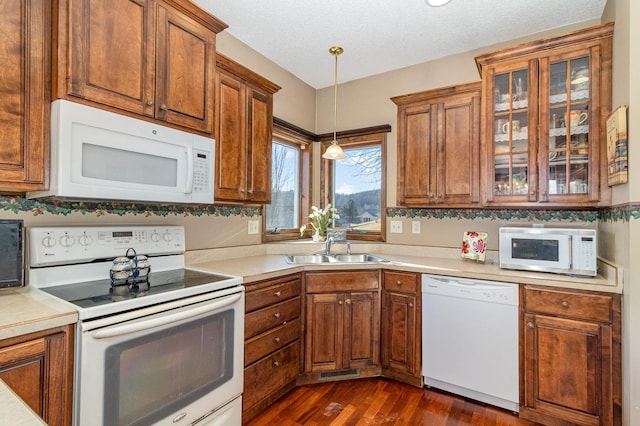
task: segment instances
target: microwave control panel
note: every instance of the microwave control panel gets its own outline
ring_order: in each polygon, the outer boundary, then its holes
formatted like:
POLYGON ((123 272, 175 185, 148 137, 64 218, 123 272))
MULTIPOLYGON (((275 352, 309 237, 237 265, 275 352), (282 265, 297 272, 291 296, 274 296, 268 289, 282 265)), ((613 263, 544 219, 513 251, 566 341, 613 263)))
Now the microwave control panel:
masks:
POLYGON ((193 192, 198 193, 209 193, 212 182, 212 172, 211 168, 213 163, 212 159, 209 158, 210 152, 194 149, 193 152, 193 192))
POLYGON ((573 265, 573 269, 584 270, 596 270, 597 267, 596 262, 596 238, 592 236, 574 235, 572 243, 573 247, 573 257, 572 261, 573 265))

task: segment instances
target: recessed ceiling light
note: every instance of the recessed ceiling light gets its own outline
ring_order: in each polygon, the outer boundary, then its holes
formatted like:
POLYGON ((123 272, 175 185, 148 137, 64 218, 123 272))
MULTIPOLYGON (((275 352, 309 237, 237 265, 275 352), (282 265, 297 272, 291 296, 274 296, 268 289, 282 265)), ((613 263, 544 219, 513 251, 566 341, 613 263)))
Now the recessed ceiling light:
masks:
POLYGON ((438 7, 443 6, 450 2, 452 0, 425 0, 425 3, 429 6, 434 7, 438 7))

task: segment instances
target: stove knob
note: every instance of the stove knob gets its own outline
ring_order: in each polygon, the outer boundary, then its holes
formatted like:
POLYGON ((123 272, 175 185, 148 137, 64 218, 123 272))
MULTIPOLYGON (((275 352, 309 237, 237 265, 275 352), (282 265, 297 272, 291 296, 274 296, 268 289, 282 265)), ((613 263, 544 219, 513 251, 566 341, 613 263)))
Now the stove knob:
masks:
POLYGON ((151 235, 151 240, 156 243, 160 241, 160 234, 154 231, 151 235))
POLYGON ((166 232, 163 236, 163 238, 166 242, 170 242, 172 239, 172 235, 170 233, 166 232))
POLYGON ((73 246, 74 242, 74 238, 67 234, 66 234, 60 238, 60 242, 63 247, 69 247, 73 246))
POLYGON ((79 237, 78 242, 83 246, 89 246, 92 242, 92 240, 90 236, 86 234, 83 234, 79 237))
POLYGON ((54 247, 56 244, 56 239, 50 236, 46 236, 42 241, 42 245, 45 247, 50 248, 54 247))

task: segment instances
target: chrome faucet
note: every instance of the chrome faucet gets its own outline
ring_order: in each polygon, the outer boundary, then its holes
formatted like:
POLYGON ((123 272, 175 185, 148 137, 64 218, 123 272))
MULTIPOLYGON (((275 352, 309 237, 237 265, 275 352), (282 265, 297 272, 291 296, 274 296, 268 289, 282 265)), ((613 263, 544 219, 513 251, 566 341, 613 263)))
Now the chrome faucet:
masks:
POLYGON ((324 250, 325 255, 330 255, 331 247, 331 245, 334 240, 334 238, 332 237, 327 237, 325 241, 325 252, 324 250))

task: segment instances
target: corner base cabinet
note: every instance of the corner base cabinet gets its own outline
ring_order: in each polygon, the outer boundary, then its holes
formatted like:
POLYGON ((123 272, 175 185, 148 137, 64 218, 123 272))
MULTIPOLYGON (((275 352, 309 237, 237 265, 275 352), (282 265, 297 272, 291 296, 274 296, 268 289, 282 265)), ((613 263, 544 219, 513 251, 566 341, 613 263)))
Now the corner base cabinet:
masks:
POLYGON ((621 425, 621 296, 616 294, 587 292, 576 290, 544 288, 526 285, 522 290, 523 306, 521 396, 520 417, 549 426, 572 424, 588 426, 610 426, 621 425))
POLYGON ((301 328, 301 284, 300 273, 274 279, 246 284, 245 313, 245 344, 243 410, 243 422, 247 422, 295 386, 300 369, 301 346, 300 342, 301 328))
POLYGON ((306 282, 305 357, 304 370, 309 381, 332 378, 337 379, 363 377, 380 374, 379 347, 379 270, 365 271, 315 272, 306 272, 306 282))
POLYGON ((0 378, 37 414, 50 426, 63 426, 70 425, 72 420, 73 355, 73 326, 69 325, 7 339, 0 341, 0 378))

